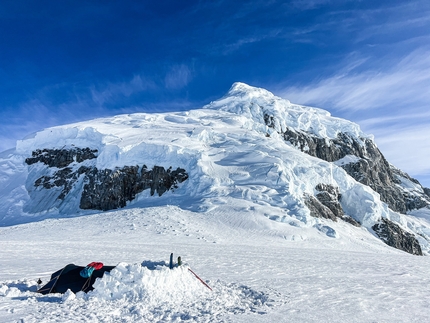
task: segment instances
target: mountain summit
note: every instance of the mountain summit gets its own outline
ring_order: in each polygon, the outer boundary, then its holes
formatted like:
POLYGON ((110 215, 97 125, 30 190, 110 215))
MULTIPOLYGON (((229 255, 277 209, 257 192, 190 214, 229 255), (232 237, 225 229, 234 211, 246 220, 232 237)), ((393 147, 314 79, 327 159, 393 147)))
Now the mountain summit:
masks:
POLYGON ((284 227, 313 228, 330 239, 338 237, 340 227, 333 224, 341 222, 348 226, 363 229, 391 246, 418 255, 430 252, 430 196, 420 183, 389 163, 378 149, 371 135, 364 134, 358 125, 347 120, 333 117, 327 111, 295 104, 274 95, 269 91, 236 82, 224 97, 199 109, 183 112, 155 114, 143 113, 116 116, 45 129, 17 143, 15 150, 0 154, 0 225, 5 226, 48 218, 80 215, 126 207, 141 207, 171 205, 197 212, 217 209, 240 208, 257 218, 258 224, 248 224, 261 229, 268 229, 273 221, 284 223, 284 227))

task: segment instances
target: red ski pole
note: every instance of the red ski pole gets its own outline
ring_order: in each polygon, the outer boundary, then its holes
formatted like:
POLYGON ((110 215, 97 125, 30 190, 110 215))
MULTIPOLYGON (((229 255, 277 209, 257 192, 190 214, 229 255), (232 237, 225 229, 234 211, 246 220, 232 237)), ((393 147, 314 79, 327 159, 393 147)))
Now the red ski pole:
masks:
POLYGON ((212 291, 212 288, 208 285, 194 272, 189 268, 187 269, 203 284, 209 289, 212 291))

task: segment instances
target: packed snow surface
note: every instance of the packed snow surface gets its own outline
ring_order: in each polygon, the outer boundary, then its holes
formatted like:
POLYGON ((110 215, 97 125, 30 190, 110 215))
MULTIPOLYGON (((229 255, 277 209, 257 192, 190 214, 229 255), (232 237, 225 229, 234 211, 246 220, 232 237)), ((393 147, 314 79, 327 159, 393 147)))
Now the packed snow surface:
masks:
MULTIPOLYGON (((348 156, 334 163, 329 163, 301 152, 284 141, 278 133, 289 127, 323 138, 335 138, 339 132, 347 133, 358 141, 372 137, 363 133, 357 124, 330 116, 325 110, 296 105, 275 96, 267 91, 236 82, 226 96, 198 110, 176 113, 123 115, 45 129, 18 142, 16 149, 0 153, 0 322, 178 322, 185 321, 210 322, 430 322, 428 311, 429 258, 413 256, 387 246, 373 234, 372 226, 383 216, 416 234, 425 254, 430 251, 430 209, 421 209, 405 215, 392 212, 374 191, 351 178, 340 166, 357 161, 356 157, 348 156), (48 194, 34 190, 34 182, 44 169, 41 163, 28 166, 24 161, 37 149, 61 149, 74 147, 96 149, 98 158, 70 164, 73 171, 83 165, 106 169, 139 165, 184 168, 190 177, 177 188, 158 197, 143 191, 122 210, 107 212, 81 210, 78 205, 82 187, 76 185, 61 204, 54 189, 48 194), (46 283, 51 273, 70 263, 85 265, 93 261, 101 261, 107 265, 118 265, 113 271, 97 281, 93 292, 40 295, 35 293, 38 277, 46 283), (360 228, 342 221, 337 222, 311 217, 304 199, 306 195, 314 195, 316 184, 332 184, 342 192, 341 203, 345 213, 361 223, 360 228), (171 270, 164 265, 171 252, 183 258, 186 264, 171 270), (276 116, 276 123, 270 128, 265 123, 265 114, 276 116), (195 271, 213 290, 208 289, 188 269, 195 271)), ((422 189, 416 184, 404 179, 401 185, 412 192, 422 189)))
POLYGON ((334 240, 311 228, 305 229, 266 219, 271 228, 262 230, 249 228, 249 223, 261 221, 261 215, 239 208, 225 208, 201 214, 167 205, 168 207, 136 208, 67 219, 50 219, 39 222, 0 228, 1 261, 0 274, 0 322, 281 322, 426 322, 430 320, 428 288, 430 281, 428 270, 430 263, 429 257, 413 256, 389 247, 363 230, 343 223, 334 223, 340 237, 334 240), (84 265, 98 260, 118 267, 97 281, 93 292, 42 295, 35 293, 38 277, 46 283, 52 273, 69 263, 84 265), (171 252, 185 260, 183 267, 169 269, 164 265, 171 252), (187 270, 189 267, 213 289, 206 287, 187 270))

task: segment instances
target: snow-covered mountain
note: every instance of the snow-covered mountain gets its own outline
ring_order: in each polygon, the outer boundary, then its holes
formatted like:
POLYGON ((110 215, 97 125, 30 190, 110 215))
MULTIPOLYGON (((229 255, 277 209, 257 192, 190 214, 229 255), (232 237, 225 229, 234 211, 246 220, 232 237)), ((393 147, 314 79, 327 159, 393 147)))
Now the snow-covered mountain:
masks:
POLYGON ((197 110, 176 113, 123 115, 46 129, 18 142, 16 148, 0 154, 0 322, 7 322, 377 322, 426 322, 430 320, 428 313, 429 257, 415 257, 430 252, 430 215, 428 189, 387 162, 369 135, 363 134, 357 124, 331 116, 323 110, 292 104, 264 90, 236 82, 225 97, 197 110), (71 263, 83 265, 95 261, 116 267, 95 281, 94 291, 44 295, 36 293, 39 277, 45 284, 54 272, 71 263), (184 265, 170 269, 166 264, 171 251, 183 257, 184 265), (199 281, 190 271, 191 267, 203 279, 199 281))
MULTIPOLYGON (((45 129, 18 142, 15 149, 0 154, 0 226, 7 226, 57 217, 71 217, 127 207, 142 207, 174 205, 184 210, 202 213, 229 208, 242 210, 262 217, 256 226, 254 216, 242 219, 244 228, 267 230, 271 221, 284 223, 284 227, 309 228, 322 233, 329 239, 336 239, 340 232, 335 222, 341 221, 380 238, 389 245, 416 255, 430 252, 430 197, 427 190, 417 181, 387 162, 370 135, 363 133, 357 124, 331 116, 328 112, 320 109, 293 104, 263 89, 252 87, 242 83, 235 83, 226 96, 199 109, 183 112, 157 114, 141 113, 104 118, 45 129)), ((236 220, 223 216, 226 222, 236 220)))

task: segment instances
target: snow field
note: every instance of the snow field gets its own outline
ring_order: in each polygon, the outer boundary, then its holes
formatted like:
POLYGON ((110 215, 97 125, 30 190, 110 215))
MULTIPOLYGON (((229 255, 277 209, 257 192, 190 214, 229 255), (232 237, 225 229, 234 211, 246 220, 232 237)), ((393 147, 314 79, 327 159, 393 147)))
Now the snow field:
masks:
POLYGON ((336 240, 309 228, 298 228, 286 222, 278 222, 242 208, 215 209, 204 214, 191 212, 170 206, 145 209, 129 209, 68 219, 48 220, 0 229, 1 259, 0 278, 0 322, 257 322, 425 322, 429 320, 428 308, 430 301, 428 294, 430 261, 428 257, 413 256, 388 247, 375 238, 371 240, 363 229, 336 222, 334 227, 340 234, 336 240), (124 259, 111 274, 97 281, 95 290, 87 295, 70 293, 45 295, 35 294, 37 280, 40 276, 45 283, 52 272, 71 262, 84 265, 94 260, 110 265, 124 259), (154 261, 144 259, 168 259, 171 251, 183 258, 202 279, 210 285, 212 292, 186 270, 188 265, 170 270, 164 266, 166 260, 154 261), (300 232, 303 239, 284 239, 300 232), (266 223, 266 229, 261 229, 261 223, 266 223), (143 259, 142 266, 135 259, 143 259), (222 212, 225 218, 219 220, 222 212))

